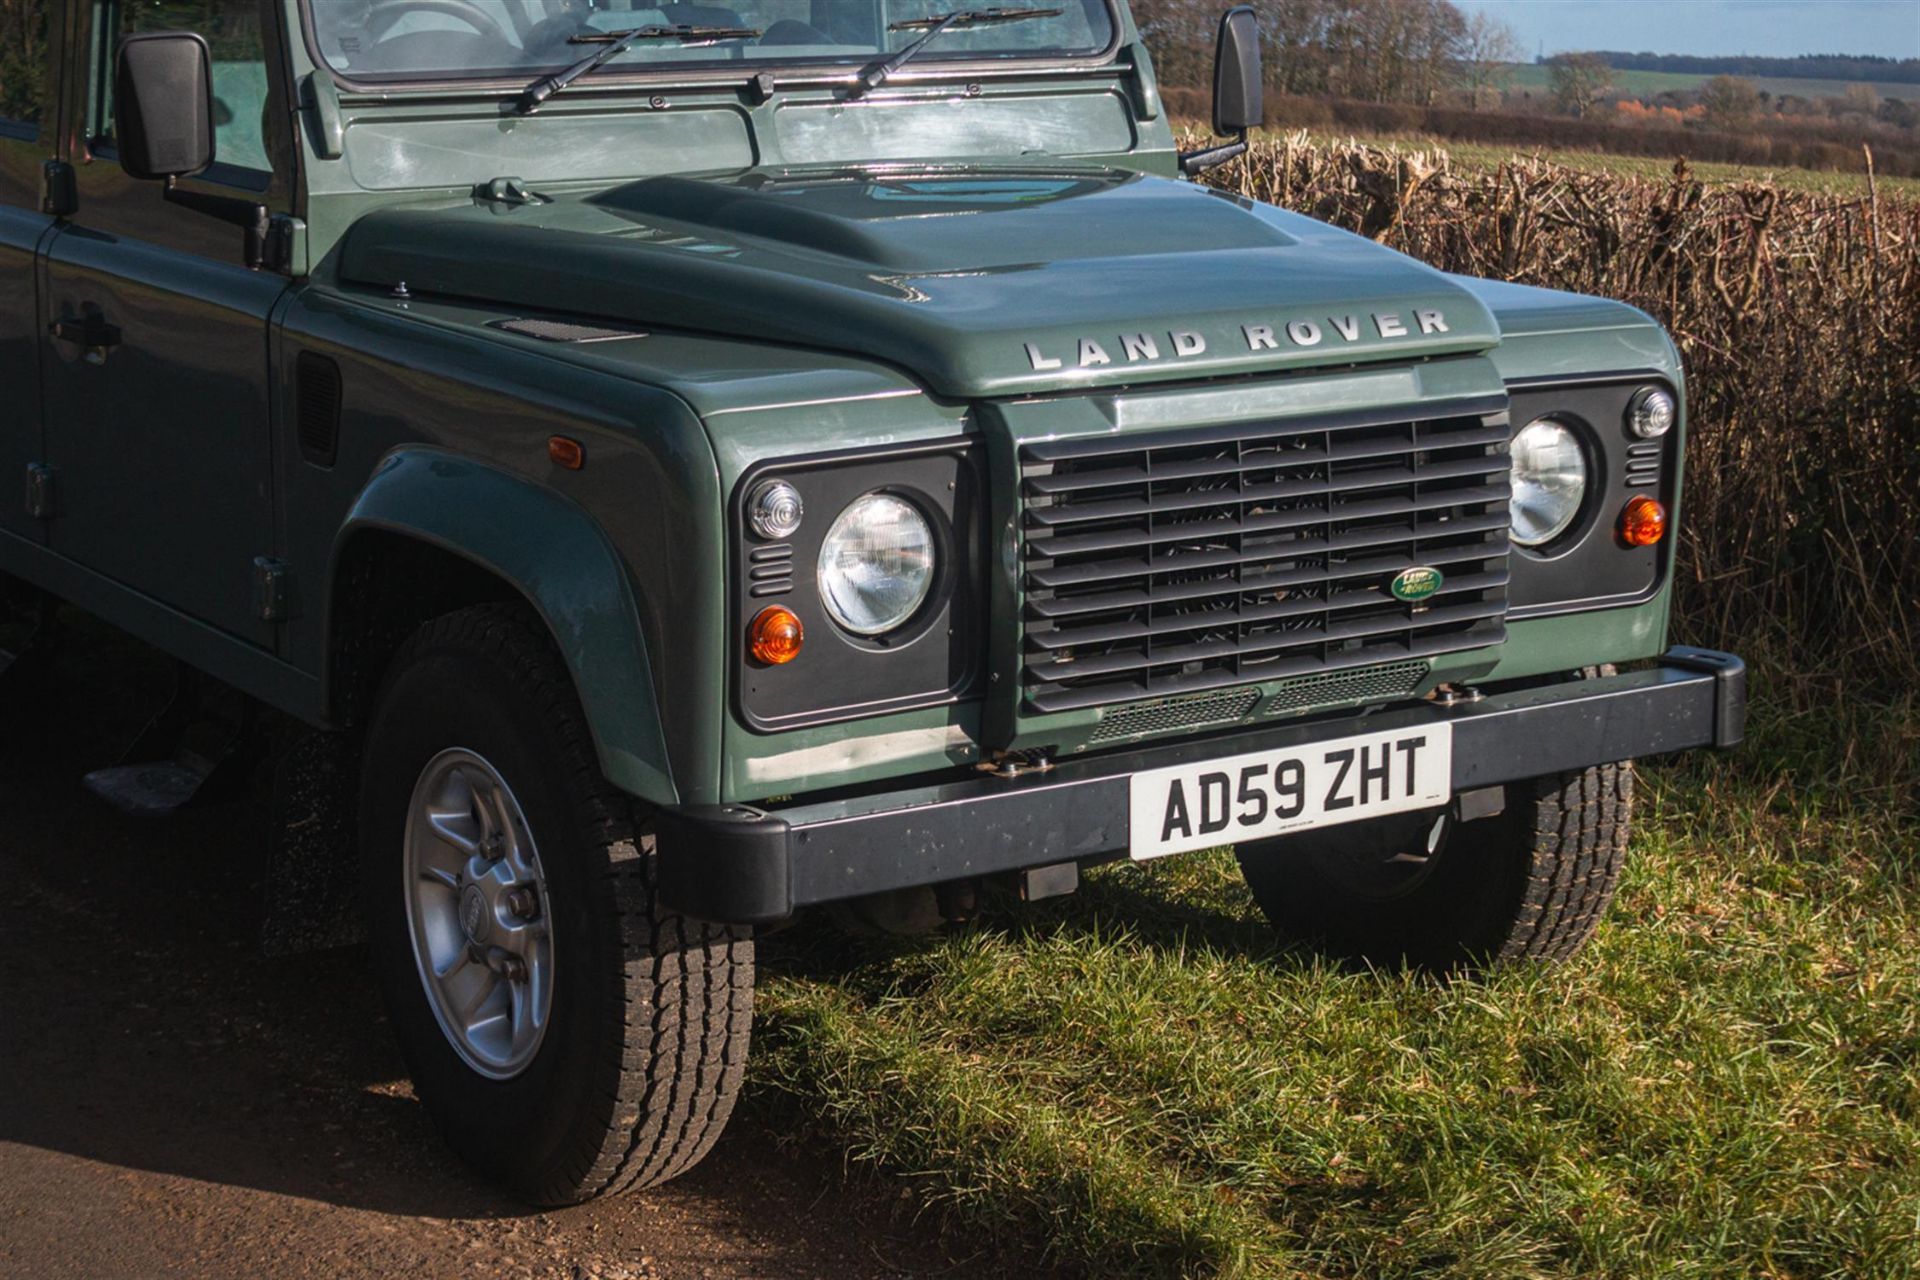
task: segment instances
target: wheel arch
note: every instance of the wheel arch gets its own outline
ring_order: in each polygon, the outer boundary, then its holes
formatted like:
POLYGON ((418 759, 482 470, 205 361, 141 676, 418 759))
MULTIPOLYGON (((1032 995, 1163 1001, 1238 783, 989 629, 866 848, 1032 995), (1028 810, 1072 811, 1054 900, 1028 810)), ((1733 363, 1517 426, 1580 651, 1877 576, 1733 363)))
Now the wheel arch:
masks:
POLYGON ((567 497, 534 481, 476 460, 433 448, 407 448, 386 456, 351 508, 334 541, 326 591, 325 699, 331 721, 349 726, 363 721, 391 658, 412 631, 432 618, 475 603, 521 601, 538 616, 562 656, 587 719, 602 772, 618 788, 654 804, 678 801, 634 587, 625 565, 597 523, 567 497))

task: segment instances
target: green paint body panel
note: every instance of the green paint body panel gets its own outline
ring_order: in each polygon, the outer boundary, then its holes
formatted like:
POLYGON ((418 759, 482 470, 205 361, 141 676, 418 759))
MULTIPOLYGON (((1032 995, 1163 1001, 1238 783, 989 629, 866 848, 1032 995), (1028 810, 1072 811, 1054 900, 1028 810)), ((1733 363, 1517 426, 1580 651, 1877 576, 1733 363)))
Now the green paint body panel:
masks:
MULTIPOLYGON (((502 112, 515 84, 365 90, 315 66, 295 0, 269 6, 261 156, 272 174, 245 190, 287 221, 292 264, 279 276, 238 270, 238 237, 101 162, 82 166, 79 212, 62 219, 38 211, 40 164, 87 159, 84 119, 98 7, 78 5, 55 45, 61 124, 0 132, 0 387, 14 416, 0 429, 0 570, 41 584, 274 705, 321 726, 342 723, 335 656, 352 611, 338 573, 371 538, 399 539, 484 569, 541 613, 575 676, 608 777, 653 804, 747 801, 974 767, 986 752, 1025 745, 1098 752, 1109 709, 1031 716, 1017 702, 1020 585, 1006 570, 1021 443, 1439 401, 1526 381, 1637 373, 1684 385, 1672 341, 1644 314, 1606 300, 1455 277, 1308 218, 1183 182, 1153 72, 1125 9, 1113 53, 1064 65, 915 66, 858 103, 829 81, 796 77, 764 99, 711 63, 679 80, 592 76, 527 119, 502 112), (941 705, 767 734, 744 723, 731 697, 744 623, 734 607, 731 504, 743 475, 769 461, 953 440, 974 442, 986 460, 988 562, 981 573, 984 692, 941 705), (92 304, 138 319, 137 339, 95 370, 46 338, 54 310, 92 304), (303 357, 339 370, 338 457, 321 466, 302 447, 303 357), (294 608, 272 621, 251 611, 248 573, 259 556, 292 566, 294 608), (81 503, 43 519, 19 508, 22 471, 53 462, 81 503), (499 326, 532 316, 620 330, 602 342, 547 341, 499 326), (71 433, 117 414, 138 426, 118 455, 71 433), (512 174, 544 198, 520 205, 478 197, 475 187, 512 174), (588 461, 576 472, 548 460, 550 435, 580 441, 588 461), (178 498, 191 518, 156 521, 154 504, 178 498)), ((1512 621, 1500 646, 1435 658, 1419 682, 1496 681, 1653 657, 1665 647, 1670 587, 1631 607, 1512 621)), ((214 173, 189 185, 234 194, 214 173)))
POLYGON ((342 550, 368 529, 411 538, 446 550, 515 585, 539 613, 561 650, 587 712, 602 769, 616 785, 657 804, 678 800, 654 696, 653 675, 624 564, 592 517, 556 492, 492 466, 443 451, 407 447, 384 458, 351 509, 338 537, 342 550))

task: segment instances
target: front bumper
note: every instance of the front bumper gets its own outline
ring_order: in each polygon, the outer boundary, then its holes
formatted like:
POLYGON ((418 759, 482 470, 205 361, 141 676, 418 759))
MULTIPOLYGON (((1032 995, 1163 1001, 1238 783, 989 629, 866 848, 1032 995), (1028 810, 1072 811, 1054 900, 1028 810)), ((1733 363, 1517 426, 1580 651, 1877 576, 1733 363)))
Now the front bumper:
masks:
POLYGON ((687 807, 662 811, 656 825, 660 893, 667 903, 696 917, 752 924, 784 919, 801 907, 897 889, 1072 862, 1096 862, 1124 853, 1129 844, 1129 778, 1134 772, 1367 732, 1414 728, 1444 720, 1453 723, 1452 788, 1455 795, 1504 783, 1605 763, 1704 747, 1730 748, 1741 740, 1745 717, 1745 667, 1731 654, 1675 647, 1652 669, 1491 693, 1479 701, 1444 706, 1433 702, 1296 724, 1287 724, 1063 762, 1049 771, 1010 778, 979 775, 769 809, 737 805, 687 807))

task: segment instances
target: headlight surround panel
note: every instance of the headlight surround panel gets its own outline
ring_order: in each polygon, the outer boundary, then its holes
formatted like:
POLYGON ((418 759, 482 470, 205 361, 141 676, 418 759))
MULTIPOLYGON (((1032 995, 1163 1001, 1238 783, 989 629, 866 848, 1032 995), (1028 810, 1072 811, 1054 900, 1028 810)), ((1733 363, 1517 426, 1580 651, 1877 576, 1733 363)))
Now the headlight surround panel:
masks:
POLYGON ((1658 387, 1683 406, 1678 388, 1663 374, 1637 371, 1611 375, 1519 381, 1509 384, 1511 420, 1516 436, 1534 421, 1547 417, 1568 427, 1585 448, 1589 469, 1587 490, 1580 510, 1567 529, 1535 548, 1515 542, 1510 560, 1509 618, 1520 619, 1641 603, 1655 596, 1665 583, 1675 538, 1671 533, 1659 545, 1627 548, 1616 535, 1617 516, 1634 495, 1653 496, 1673 512, 1678 502, 1683 430, 1677 427, 1653 439, 1643 439, 1631 429, 1631 405, 1643 388, 1658 387))
POLYGON ((770 732, 958 701, 978 695, 983 663, 985 505, 981 451, 971 439, 764 461, 751 468, 735 486, 730 507, 732 625, 729 632, 736 708, 746 725, 770 732), (933 570, 927 591, 905 620, 876 634, 861 635, 832 616, 817 571, 828 532, 850 506, 871 493, 906 502, 926 521, 933 539, 933 570), (746 654, 745 629, 758 611, 774 603, 793 610, 805 628, 806 642, 797 658, 775 668, 760 664, 746 654), (747 504, 765 483, 778 478, 794 486, 803 500, 805 516, 790 538, 772 541, 754 532, 747 504))

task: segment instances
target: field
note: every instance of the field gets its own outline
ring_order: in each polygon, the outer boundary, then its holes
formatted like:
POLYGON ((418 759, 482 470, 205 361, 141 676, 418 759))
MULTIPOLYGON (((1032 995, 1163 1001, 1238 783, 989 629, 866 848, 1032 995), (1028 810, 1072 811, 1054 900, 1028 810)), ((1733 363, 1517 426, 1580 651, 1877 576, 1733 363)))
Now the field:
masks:
POLYGON ((1646 765, 1640 772, 1640 818, 1621 895, 1590 950, 1570 965, 1443 978, 1342 970, 1277 943, 1258 918, 1227 853, 1097 872, 1077 897, 1035 908, 992 904, 975 924, 931 940, 854 942, 816 924, 767 941, 757 1060, 758 1104, 780 1122, 842 1144, 851 1162, 897 1178, 913 1210, 967 1238, 989 1237, 1072 1275, 1905 1277, 1920 1274, 1920 664, 1920 377, 1920 208, 1901 199, 1570 170, 1534 158, 1490 164, 1436 153, 1327 144, 1294 134, 1217 176, 1220 183, 1328 218, 1450 268, 1624 296, 1662 317, 1690 362, 1693 437, 1677 628, 1684 639, 1742 649, 1757 667, 1748 744, 1736 754, 1646 765))
MULTIPOLYGON (((1858 198, 1868 193, 1869 182, 1866 174, 1794 168, 1780 168, 1688 161, 1691 176, 1714 187, 1737 183, 1761 183, 1787 190, 1858 198)), ((1515 156, 1514 148, 1448 140, 1443 143, 1415 134, 1372 134, 1356 137, 1312 130, 1308 136, 1318 145, 1358 144, 1404 150, 1441 147, 1456 164, 1490 169, 1515 156)), ((1601 152, 1540 148, 1525 150, 1525 156, 1583 172, 1604 173, 1654 182, 1670 177, 1674 160, 1643 156, 1616 155, 1601 152)), ((1880 177, 1875 180, 1881 192, 1920 199, 1920 178, 1880 177)))
MULTIPOLYGON (((1852 83, 1866 83, 1883 97, 1920 100, 1920 84, 1890 82, 1781 77, 1745 77, 1760 90, 1776 97, 1790 95, 1811 98, 1842 97, 1852 83)), ((1613 84, 1620 92, 1649 97, 1664 92, 1688 92, 1696 90, 1709 79, 1709 75, 1645 70, 1614 70, 1613 84)), ((1511 86, 1516 89, 1544 92, 1549 88, 1549 67, 1532 63, 1510 64, 1511 86)))

